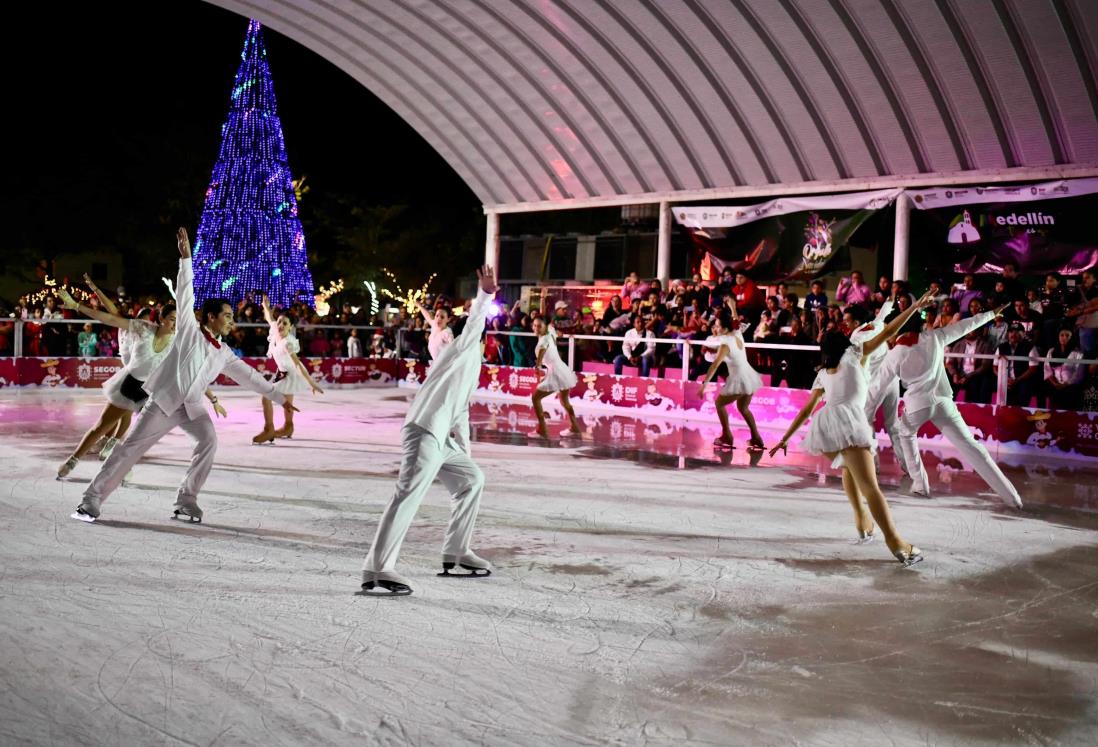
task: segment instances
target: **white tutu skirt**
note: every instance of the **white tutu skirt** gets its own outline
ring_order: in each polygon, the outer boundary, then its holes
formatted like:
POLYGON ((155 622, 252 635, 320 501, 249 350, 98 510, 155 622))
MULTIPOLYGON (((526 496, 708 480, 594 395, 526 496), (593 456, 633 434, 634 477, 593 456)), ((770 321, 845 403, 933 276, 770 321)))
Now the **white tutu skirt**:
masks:
POLYGON ((284 395, 294 395, 307 393, 311 392, 312 388, 309 383, 299 369, 295 366, 286 372, 285 377, 280 380, 274 382, 274 387, 276 391, 284 395))
MULTIPOLYGON (((875 436, 865 416, 863 408, 847 405, 833 406, 826 404, 812 418, 807 435, 801 445, 806 452, 817 455, 838 452, 850 447, 863 447, 875 451, 877 444, 875 436)), ((833 466, 839 466, 840 457, 833 466)))
POLYGON ((545 378, 538 384, 537 390, 544 392, 556 392, 565 390, 569 391, 576 386, 578 380, 576 374, 568 368, 562 367, 550 367, 546 372, 545 378))
POLYGON ((102 389, 103 393, 110 403, 116 407, 134 412, 140 411, 147 402, 147 398, 139 402, 135 402, 121 393, 121 387, 128 375, 127 367, 123 367, 102 384, 102 389))
POLYGON ((729 376, 725 381, 720 391, 721 396, 737 396, 754 394, 762 385, 762 380, 759 374, 749 365, 733 367, 729 376))

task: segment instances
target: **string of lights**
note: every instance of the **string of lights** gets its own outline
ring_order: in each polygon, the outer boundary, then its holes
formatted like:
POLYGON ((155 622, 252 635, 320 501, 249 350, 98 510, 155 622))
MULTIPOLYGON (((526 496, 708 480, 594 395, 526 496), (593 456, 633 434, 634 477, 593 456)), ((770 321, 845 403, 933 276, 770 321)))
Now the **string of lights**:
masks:
POLYGON ((44 302, 46 298, 51 296, 58 297, 58 290, 64 290, 79 301, 89 301, 92 295, 81 288, 63 283, 58 285, 57 281, 51 278, 47 275, 44 280, 44 286, 40 289, 32 293, 25 295, 19 299, 19 303, 25 306, 44 302))
POLYGON ((344 281, 340 279, 332 282, 328 287, 322 287, 314 297, 315 309, 318 315, 326 317, 330 310, 330 306, 327 300, 344 289, 344 281))
POLYGON ((305 238, 298 212, 298 198, 308 191, 303 177, 295 183, 290 170, 260 23, 250 20, 239 66, 231 93, 229 114, 221 129, 222 140, 205 199, 194 248, 195 294, 197 304, 210 297, 224 297, 235 305, 250 294, 255 299, 265 292, 275 306, 288 307, 295 301, 315 305, 313 278, 308 268, 305 238))
POLYGON ((375 316, 379 313, 380 303, 376 283, 372 281, 363 281, 371 297, 370 310, 371 316, 375 316))
POLYGON ((397 290, 395 294, 387 288, 381 288, 381 293, 401 303, 407 313, 411 314, 417 312, 417 303, 426 299, 429 286, 438 273, 432 273, 418 290, 405 291, 401 286, 394 275, 386 268, 382 268, 383 272, 391 279, 397 290))

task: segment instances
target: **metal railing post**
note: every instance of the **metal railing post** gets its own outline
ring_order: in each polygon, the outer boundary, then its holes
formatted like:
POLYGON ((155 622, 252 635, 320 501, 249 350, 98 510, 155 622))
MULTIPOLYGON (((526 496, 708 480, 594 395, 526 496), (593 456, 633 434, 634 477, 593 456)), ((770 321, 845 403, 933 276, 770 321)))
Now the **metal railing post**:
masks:
POLYGON ((24 326, 24 322, 21 320, 16 320, 14 327, 13 354, 13 358, 19 358, 23 356, 24 326))
POLYGON ((575 339, 573 335, 568 338, 568 366, 570 370, 574 370, 575 356, 575 339))

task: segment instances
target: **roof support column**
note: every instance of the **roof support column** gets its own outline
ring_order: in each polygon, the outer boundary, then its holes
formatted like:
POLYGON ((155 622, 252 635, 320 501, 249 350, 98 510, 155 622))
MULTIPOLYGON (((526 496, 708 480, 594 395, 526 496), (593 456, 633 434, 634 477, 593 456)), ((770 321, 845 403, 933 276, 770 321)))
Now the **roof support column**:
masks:
POLYGON ((908 279, 909 259, 909 235, 911 204, 910 199, 905 192, 899 195, 895 201, 895 212, 894 253, 892 276, 893 280, 904 280, 908 279))
POLYGON ((664 201, 659 203, 659 222, 657 250, 657 276, 665 292, 668 288, 670 277, 671 243, 672 213, 669 202, 664 201))
POLYGON ((500 232, 499 213, 492 211, 486 212, 486 229, 485 252, 484 263, 498 272, 500 256, 500 232))

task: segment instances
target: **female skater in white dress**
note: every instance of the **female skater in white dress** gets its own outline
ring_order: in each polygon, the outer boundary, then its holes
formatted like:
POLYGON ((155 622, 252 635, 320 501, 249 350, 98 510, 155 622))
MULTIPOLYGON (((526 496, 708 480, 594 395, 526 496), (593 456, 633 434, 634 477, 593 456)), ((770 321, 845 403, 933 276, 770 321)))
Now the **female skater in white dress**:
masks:
POLYGON ((535 349, 536 358, 535 369, 540 380, 532 396, 533 405, 538 421, 538 428, 529 434, 531 437, 548 439, 549 435, 542 400, 554 393, 558 393, 560 402, 570 421, 570 427, 561 435, 572 436, 581 436, 581 431, 569 398, 570 390, 577 385, 577 376, 560 357, 556 342, 556 332, 552 325, 547 324, 544 319, 538 318, 533 321, 533 332, 539 337, 535 349))
POLYGON ((443 307, 436 308, 432 313, 417 301, 416 305, 426 321, 430 329, 427 345, 432 360, 437 359, 443 348, 454 341, 453 331, 450 327, 451 315, 450 309, 443 307))
POLYGON ((734 402, 751 432, 749 450, 762 451, 765 446, 749 407, 754 394, 762 385, 761 378, 748 361, 734 301, 729 298, 729 314, 722 311, 715 316, 712 326, 713 337, 703 343, 708 347, 716 347, 717 351, 700 386, 698 396, 703 399, 706 386, 716 373, 722 363, 727 363, 728 375, 716 401, 716 407, 723 434, 715 441, 715 445, 725 448, 733 448, 733 438, 729 425, 727 406, 734 402))
MULTIPOLYGON (((140 410, 144 405, 148 395, 141 386, 167 355, 175 336, 176 310, 170 303, 162 308, 158 325, 139 319, 129 319, 87 307, 77 302, 64 290, 60 290, 59 295, 64 306, 128 333, 129 362, 102 385, 102 390, 108 402, 95 425, 89 429, 72 454, 59 468, 57 474, 58 479, 66 477, 103 434, 113 433, 122 418, 140 410)), ((218 415, 225 416, 225 412, 211 392, 207 391, 207 398, 211 400, 218 415)))
MULTIPOLYGON (((294 395, 310 391, 321 395, 323 391, 312 379, 308 370, 298 357, 300 344, 296 336, 292 317, 284 312, 275 319, 271 310, 266 294, 262 298, 263 315, 270 328, 268 339, 269 343, 267 355, 275 361, 278 371, 274 381, 275 390, 285 395, 287 404, 292 406, 294 395)), ((282 429, 274 428, 272 400, 261 398, 264 418, 263 432, 253 437, 253 444, 263 444, 278 438, 291 438, 294 431, 292 407, 283 407, 285 421, 282 429)))
POLYGON ((822 367, 813 385, 810 399, 796 416, 778 445, 770 451, 772 457, 779 450, 786 451, 789 439, 813 413, 821 398, 826 403, 812 418, 808 434, 802 443, 804 450, 812 454, 822 454, 842 464, 844 489, 854 509, 860 541, 872 540, 874 519, 882 529, 888 549, 905 567, 923 560, 920 550, 900 537, 893 521, 887 501, 878 484, 873 458, 876 447, 875 435, 865 416, 869 382, 864 366, 866 359, 899 330, 911 315, 931 302, 933 296, 929 291, 919 301, 893 320, 876 336, 859 344, 852 344, 849 338, 840 332, 828 332, 821 343, 822 367), (865 511, 861 497, 866 499, 872 518, 865 511))

